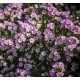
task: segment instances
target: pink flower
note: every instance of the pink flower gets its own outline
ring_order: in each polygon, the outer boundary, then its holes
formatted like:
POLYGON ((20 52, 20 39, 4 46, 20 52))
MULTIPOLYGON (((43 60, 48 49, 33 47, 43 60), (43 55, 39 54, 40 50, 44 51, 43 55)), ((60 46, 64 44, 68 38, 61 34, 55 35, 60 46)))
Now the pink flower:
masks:
POLYGON ((48 25, 47 23, 47 27, 48 27, 53 30, 55 25, 54 23, 49 23, 48 25))
POLYGON ((34 43, 35 41, 34 37, 33 39, 32 37, 30 40, 30 43, 34 43))
POLYGON ((12 30, 12 26, 8 26, 8 30, 12 30))
POLYGON ((72 36, 67 39, 68 41, 65 43, 67 44, 69 49, 72 50, 77 46, 78 43, 79 45, 79 40, 75 37, 72 36))
POLYGON ((58 76, 56 77, 60 77, 65 75, 64 74, 63 72, 59 72, 55 74, 58 76))
POLYGON ((35 17, 36 19, 37 17, 35 10, 34 12, 33 10, 30 16, 33 18, 35 17))
POLYGON ((20 37, 18 40, 19 43, 22 43, 22 39, 20 37))
POLYGON ((22 35, 20 37, 23 42, 26 41, 26 38, 24 34, 20 34, 22 35))
POLYGON ((8 45, 8 41, 6 39, 4 42, 5 45, 8 45))
POLYGON ((59 72, 65 72, 65 70, 64 63, 62 62, 58 62, 52 65, 52 66, 54 69, 59 68, 62 70, 59 72))
POLYGON ((20 44, 16 44, 16 48, 19 49, 20 48, 20 44))
POLYGON ((24 71, 21 71, 20 76, 24 77, 26 73, 25 69, 24 71))
POLYGON ((54 18, 58 21, 62 21, 62 18, 60 17, 56 17, 54 18))

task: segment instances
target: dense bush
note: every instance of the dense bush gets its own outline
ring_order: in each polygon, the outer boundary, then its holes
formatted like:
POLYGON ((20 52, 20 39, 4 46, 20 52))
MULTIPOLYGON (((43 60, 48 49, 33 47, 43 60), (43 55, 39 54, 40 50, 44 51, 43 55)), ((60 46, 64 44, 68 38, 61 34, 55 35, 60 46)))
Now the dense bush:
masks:
POLYGON ((38 77, 42 76, 51 77, 67 76, 65 77, 72 76, 80 76, 80 12, 78 11, 65 10, 65 4, 41 4, 21 4, 17 3, 19 4, 0 4, 0 76, 4 76, 2 77, 9 76, 15 76, 20 77, 18 76, 24 77, 24 76, 28 77, 29 76, 34 76, 38 77))

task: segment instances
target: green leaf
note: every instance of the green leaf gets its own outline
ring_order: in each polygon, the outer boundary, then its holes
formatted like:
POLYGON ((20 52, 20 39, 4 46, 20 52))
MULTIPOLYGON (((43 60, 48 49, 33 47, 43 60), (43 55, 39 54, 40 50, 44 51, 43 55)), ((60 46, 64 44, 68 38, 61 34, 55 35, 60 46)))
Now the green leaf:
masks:
POLYGON ((61 67, 57 67, 55 68, 57 72, 61 72, 61 67))

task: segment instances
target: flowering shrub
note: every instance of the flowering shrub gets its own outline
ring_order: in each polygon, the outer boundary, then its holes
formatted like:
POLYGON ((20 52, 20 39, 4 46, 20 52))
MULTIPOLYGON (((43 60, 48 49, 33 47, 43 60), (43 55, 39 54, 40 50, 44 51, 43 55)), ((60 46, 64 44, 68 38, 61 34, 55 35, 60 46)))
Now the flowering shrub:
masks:
POLYGON ((79 19, 80 21, 80 16, 78 11, 75 12, 77 13, 70 14, 70 12, 68 11, 64 11, 63 12, 62 7, 64 7, 64 4, 41 4, 23 4, 19 3, 17 4, 0 4, 0 76, 7 77, 15 76, 20 77, 18 76, 22 77, 26 76, 26 77, 30 76, 34 76, 38 77, 43 76, 59 77, 66 76, 64 77, 73 76, 80 76, 80 34, 80 26, 79 19))

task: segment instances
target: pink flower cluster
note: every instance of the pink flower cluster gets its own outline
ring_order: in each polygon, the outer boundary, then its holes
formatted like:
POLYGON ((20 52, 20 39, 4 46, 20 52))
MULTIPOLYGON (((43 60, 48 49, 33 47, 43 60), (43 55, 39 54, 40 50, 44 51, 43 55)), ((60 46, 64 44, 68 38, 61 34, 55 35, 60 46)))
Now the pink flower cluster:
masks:
POLYGON ((5 77, 23 77, 34 76, 38 77, 43 76, 60 77, 64 76, 68 77, 69 76, 80 76, 79 69, 80 71, 80 64, 79 66, 80 60, 80 25, 79 21, 80 23, 79 17, 80 19, 79 13, 77 13, 72 14, 72 16, 69 11, 64 11, 63 12, 62 7, 64 7, 64 4, 43 3, 41 5, 40 3, 36 4, 32 4, 26 3, 28 4, 22 3, 17 3, 13 4, 9 3, 2 3, 4 4, 0 4, 0 76, 5 77), (75 14, 75 18, 74 15, 74 14, 75 14))

